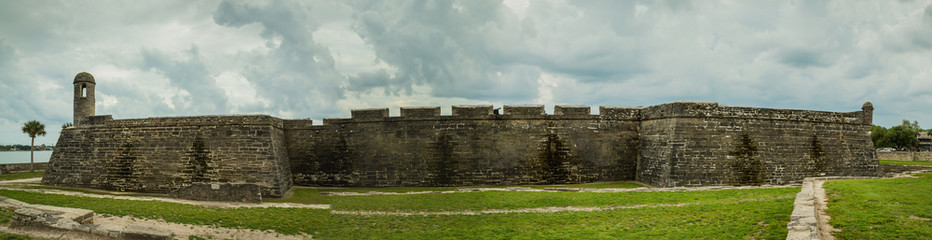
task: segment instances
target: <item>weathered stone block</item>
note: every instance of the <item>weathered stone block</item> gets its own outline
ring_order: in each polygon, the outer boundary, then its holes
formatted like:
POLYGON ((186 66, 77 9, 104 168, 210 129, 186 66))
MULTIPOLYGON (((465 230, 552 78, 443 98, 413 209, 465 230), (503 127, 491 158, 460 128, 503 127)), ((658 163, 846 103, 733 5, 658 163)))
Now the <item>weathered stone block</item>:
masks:
POLYGON ((643 108, 641 107, 624 107, 604 106, 600 106, 600 117, 604 119, 619 120, 640 120, 640 113, 643 108))
POLYGON ((171 231, 163 229, 145 226, 131 225, 127 225, 122 231, 120 236, 122 239, 143 240, 169 240, 173 239, 174 235, 171 231))
POLYGON ((371 108, 369 109, 355 109, 351 111, 352 119, 357 120, 380 120, 389 117, 389 108, 371 108))
POLYGON ((523 116, 538 117, 546 114, 545 110, 543 105, 505 105, 503 108, 505 115, 514 116, 523 116))
POLYGON ((556 105, 554 109, 554 115, 563 116, 589 116, 591 111, 589 106, 575 105, 556 105))
POLYGON ((401 107, 400 109, 401 117, 408 118, 434 118, 440 116, 441 110, 439 106, 434 106, 432 107, 401 107))
POLYGON ((452 116, 467 117, 485 117, 489 116, 493 114, 493 107, 490 105, 453 105, 452 108, 452 116))
POLYGON ((243 183, 195 183, 178 189, 167 194, 167 197, 193 200, 206 201, 240 202, 249 203, 261 203, 261 192, 259 186, 255 184, 243 183))

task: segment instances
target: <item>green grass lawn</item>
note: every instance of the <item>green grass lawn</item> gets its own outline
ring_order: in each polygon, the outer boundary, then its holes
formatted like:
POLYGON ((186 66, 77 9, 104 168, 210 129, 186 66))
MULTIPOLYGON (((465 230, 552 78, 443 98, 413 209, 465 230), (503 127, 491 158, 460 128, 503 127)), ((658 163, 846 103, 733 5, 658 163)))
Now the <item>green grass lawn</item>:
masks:
POLYGON ((576 206, 586 207, 605 206, 625 206, 641 204, 700 203, 711 203, 732 202, 750 199, 768 199, 792 196, 800 190, 796 188, 772 188, 764 189, 705 191, 675 192, 588 193, 588 192, 507 192, 496 191, 437 194, 395 195, 379 196, 344 196, 337 198, 331 198, 330 203, 333 209, 342 210, 408 211, 450 211, 496 209, 511 209, 553 207, 576 206))
POLYGON ((15 173, 9 174, 4 174, 0 175, 0 181, 13 180, 20 179, 35 178, 39 178, 43 176, 44 172, 45 171, 36 171, 34 172, 15 173))
POLYGON ((553 206, 626 206, 640 204, 693 203, 693 205, 675 207, 667 206, 587 212, 531 213, 489 214, 481 215, 383 216, 333 215, 329 209, 247 208, 223 209, 162 202, 103 199, 34 193, 11 190, 0 190, 0 195, 32 203, 89 209, 101 214, 159 219, 172 222, 277 231, 286 234, 304 232, 320 239, 573 239, 746 239, 783 239, 797 188, 759 189, 679 192, 610 193, 528 192, 476 192, 382 196, 326 196, 304 197, 320 190, 296 191, 294 199, 303 199, 310 203, 331 203, 334 210, 379 211, 425 211, 526 208, 553 206))
POLYGON ((829 181, 824 184, 829 200, 827 213, 831 216, 830 225, 842 231, 833 234, 840 239, 932 239, 932 192, 932 173, 919 174, 920 178, 877 179, 865 180, 839 180, 829 181))
POLYGON ((489 188, 523 187, 539 189, 552 188, 594 188, 598 189, 611 188, 625 188, 627 189, 645 187, 635 181, 618 181, 616 182, 603 182, 576 184, 554 185, 533 185, 511 186, 485 186, 463 187, 395 187, 373 188, 349 188, 323 187, 317 188, 293 187, 291 197, 285 198, 276 198, 262 199, 266 202, 283 202, 313 204, 329 204, 328 197, 319 193, 327 192, 355 192, 359 193, 372 192, 388 192, 395 193, 414 192, 437 191, 453 191, 459 189, 484 187, 489 188))
POLYGON ((908 161, 888 160, 880 160, 878 161, 882 164, 904 165, 909 165, 928 166, 932 166, 932 161, 908 161))

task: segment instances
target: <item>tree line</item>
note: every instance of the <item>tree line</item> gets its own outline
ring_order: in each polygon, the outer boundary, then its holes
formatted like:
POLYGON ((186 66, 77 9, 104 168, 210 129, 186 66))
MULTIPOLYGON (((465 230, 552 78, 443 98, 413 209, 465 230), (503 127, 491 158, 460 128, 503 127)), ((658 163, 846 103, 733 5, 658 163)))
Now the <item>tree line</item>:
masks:
POLYGON ((890 147, 902 150, 922 150, 918 138, 918 134, 922 132, 932 135, 932 129, 923 130, 919 125, 917 121, 911 121, 904 119, 901 125, 886 128, 881 126, 873 125, 871 129, 871 138, 876 148, 885 148, 890 147))
MULTIPOLYGON (((12 145, 0 145, 0 151, 29 151, 32 147, 29 145, 14 144, 12 145)), ((40 151, 53 150, 55 146, 48 146, 44 144, 40 145, 35 146, 35 150, 40 151)))

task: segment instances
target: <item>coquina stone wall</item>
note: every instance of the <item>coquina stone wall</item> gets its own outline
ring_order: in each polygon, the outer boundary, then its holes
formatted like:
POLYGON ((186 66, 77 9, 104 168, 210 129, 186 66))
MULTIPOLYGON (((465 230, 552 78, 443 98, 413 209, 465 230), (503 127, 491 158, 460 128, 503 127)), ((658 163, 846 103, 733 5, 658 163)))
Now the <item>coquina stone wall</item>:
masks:
POLYGON ((863 111, 844 113, 813 111, 722 106, 712 102, 675 102, 641 109, 641 147, 637 180, 656 186, 747 185, 796 183, 809 176, 879 176, 880 172, 869 134, 872 107, 866 103, 863 111))
POLYGON ((932 152, 910 152, 899 151, 895 152, 877 152, 877 158, 881 160, 887 160, 910 161, 932 161, 932 152))
POLYGON ((353 110, 351 119, 324 119, 324 126, 311 126, 309 120, 301 124, 288 125, 286 135, 295 184, 314 186, 444 186, 565 183, 634 179, 638 152, 638 122, 632 116, 612 115, 613 110, 603 110, 603 115, 590 115, 588 106, 557 106, 555 115, 545 114, 543 105, 531 106, 504 106, 504 115, 493 115, 492 106, 453 106, 452 116, 440 116, 440 107, 414 108, 401 108, 401 117, 388 117, 388 109, 353 110))
POLYGON ((655 186, 750 185, 795 183, 812 176, 878 176, 880 172, 869 134, 872 107, 868 104, 860 111, 847 113, 723 106, 713 102, 676 102, 648 107, 601 107, 598 115, 591 115, 585 106, 557 106, 553 115, 546 115, 542 106, 504 106, 504 115, 493 115, 492 106, 453 106, 452 116, 440 116, 440 107, 401 108, 401 116, 389 116, 387 108, 354 110, 350 119, 325 119, 323 126, 313 126, 309 120, 286 120, 286 140, 295 184, 313 186, 435 186, 569 183, 620 180, 636 180, 655 186))
POLYGON ((177 117, 114 120, 108 115, 85 118, 81 126, 68 128, 63 130, 50 159, 48 168, 43 178, 43 184, 87 187, 121 191, 132 191, 165 193, 198 182, 254 183, 261 186, 263 196, 279 197, 291 187, 291 172, 287 159, 281 119, 262 115, 177 117))
POLYGON ((588 106, 556 106, 554 114, 546 114, 542 105, 505 105, 502 115, 494 114, 492 106, 453 106, 451 115, 440 115, 440 107, 403 107, 399 116, 390 116, 387 108, 353 110, 351 119, 324 119, 323 125, 313 125, 309 119, 280 119, 264 115, 180 117, 114 120, 109 116, 94 116, 81 119, 81 125, 63 130, 43 180, 44 184, 78 186, 127 191, 167 192, 199 182, 255 183, 262 188, 263 197, 280 197, 292 184, 306 186, 448 186, 573 183, 600 181, 636 180, 655 186, 750 185, 795 183, 812 176, 880 176, 878 162, 869 135, 873 108, 867 103, 861 111, 847 113, 723 106, 713 102, 676 102, 648 107, 600 107, 598 115, 592 115, 588 106))
POLYGON ((30 172, 33 167, 36 171, 40 171, 47 168, 47 162, 41 162, 39 163, 20 163, 4 164, 0 164, 0 174, 8 174, 15 173, 30 172))

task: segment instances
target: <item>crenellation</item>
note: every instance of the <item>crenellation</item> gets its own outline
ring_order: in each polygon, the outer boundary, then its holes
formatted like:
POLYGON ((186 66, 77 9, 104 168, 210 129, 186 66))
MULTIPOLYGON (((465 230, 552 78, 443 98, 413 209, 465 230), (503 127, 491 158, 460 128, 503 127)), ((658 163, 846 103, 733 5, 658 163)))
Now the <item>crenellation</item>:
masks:
POLYGON ((300 129, 311 128, 315 126, 314 124, 313 126, 313 120, 309 119, 283 119, 282 122, 282 128, 285 129, 300 129))
POLYGON ((556 105, 554 108, 554 115, 561 116, 591 116, 590 106, 578 105, 556 105))
POLYGON ((641 107, 626 107, 604 106, 599 107, 600 112, 599 116, 603 119, 612 120, 641 120, 641 111, 645 108, 641 107))
POLYGON ((523 117, 541 117, 547 114, 546 113, 543 105, 503 105, 504 115, 508 116, 523 117))
POLYGON ((493 105, 453 105, 452 108, 452 116, 459 117, 487 117, 493 114, 493 105))
POLYGON ((358 121, 362 121, 381 120, 389 117, 389 108, 368 108, 366 109, 353 109, 351 112, 352 119, 358 121))
POLYGON ((438 106, 430 106, 426 107, 401 107, 400 110, 402 118, 438 118, 441 114, 441 108, 438 106))

